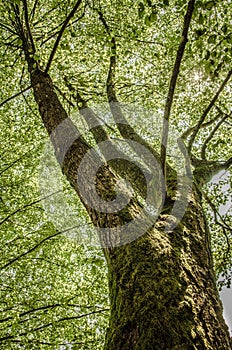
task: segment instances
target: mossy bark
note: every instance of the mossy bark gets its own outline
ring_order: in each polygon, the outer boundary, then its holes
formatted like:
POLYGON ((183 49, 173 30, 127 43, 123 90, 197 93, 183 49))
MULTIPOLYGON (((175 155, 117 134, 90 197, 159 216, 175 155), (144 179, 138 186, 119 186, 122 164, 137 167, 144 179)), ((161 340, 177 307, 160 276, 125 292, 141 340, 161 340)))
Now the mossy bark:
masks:
MULTIPOLYGON (((163 212, 150 230, 140 238, 128 244, 113 248, 124 237, 109 234, 103 244, 109 247, 104 249, 108 267, 111 314, 109 328, 106 335, 105 350, 169 350, 180 349, 215 350, 231 349, 231 344, 227 327, 222 316, 222 308, 216 287, 210 252, 209 235, 202 208, 200 194, 193 188, 189 204, 181 223, 173 230, 168 230, 170 224, 175 218, 171 216, 169 208, 163 212)), ((80 196, 78 185, 76 180, 78 167, 83 157, 89 151, 89 146, 81 136, 75 135, 75 129, 55 93, 52 82, 49 76, 38 69, 31 70, 31 79, 35 97, 44 124, 52 139, 56 155, 64 173, 75 190, 80 196), (65 136, 73 138, 73 144, 62 154, 65 136), (63 138, 59 134, 59 125, 66 121, 63 138)), ((93 223, 98 227, 117 227, 133 218, 140 209, 137 200, 131 200, 125 210, 109 214, 94 210, 85 203, 86 208, 93 223)), ((107 165, 99 170, 97 181, 97 186, 102 197, 106 200, 114 200, 114 186, 117 181, 117 177, 107 165)), ((82 174, 79 185, 85 188, 91 199, 91 191, 89 187, 87 174, 82 174)))
POLYGON ((204 218, 200 196, 194 189, 184 217, 179 225, 173 230, 164 230, 174 218, 169 214, 161 215, 152 229, 139 239, 127 245, 115 249, 112 253, 109 260, 109 283, 111 310, 110 324, 106 337, 104 350, 188 350, 192 349, 199 350, 231 349, 231 341, 229 337, 228 329, 222 316, 222 308, 215 282, 215 278, 212 267, 207 224, 204 218))

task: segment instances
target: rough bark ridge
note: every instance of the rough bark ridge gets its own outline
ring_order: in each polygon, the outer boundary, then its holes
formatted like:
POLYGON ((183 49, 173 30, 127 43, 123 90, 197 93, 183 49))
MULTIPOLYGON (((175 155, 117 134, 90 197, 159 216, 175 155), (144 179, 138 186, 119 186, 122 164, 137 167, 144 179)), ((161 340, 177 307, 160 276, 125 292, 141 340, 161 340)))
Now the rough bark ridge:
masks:
POLYGON ((209 246, 207 225, 203 216, 201 202, 196 190, 194 190, 191 197, 188 208, 182 221, 175 230, 165 232, 164 227, 175 218, 166 214, 161 216, 152 229, 140 239, 126 246, 115 249, 109 264, 109 281, 111 308, 111 318, 104 350, 162 350, 181 349, 186 350, 193 349, 198 350, 231 349, 231 345, 227 327, 222 316, 222 309, 215 283, 215 277, 213 272, 209 246))
MULTIPOLYGON (((106 337, 105 350, 152 350, 195 349, 200 350, 231 349, 228 331, 222 316, 222 309, 215 283, 215 277, 213 272, 207 226, 203 214, 200 195, 194 188, 185 215, 181 222, 174 231, 168 229, 169 225, 175 218, 170 215, 168 210, 162 213, 153 227, 144 235, 132 243, 115 248, 105 248, 104 252, 108 263, 111 310, 110 324, 106 337)), ((50 135, 67 118, 67 114, 58 99, 54 91, 51 79, 48 75, 38 69, 31 72, 31 80, 35 96, 44 124, 50 135)), ((77 132, 75 140, 65 156, 62 164, 63 172, 79 195, 76 178, 79 163, 90 147, 77 132)), ((112 214, 105 214, 92 210, 89 206, 85 206, 93 223, 100 227, 115 227, 130 220, 138 210, 137 203, 132 201, 123 212, 112 214)), ((106 199, 111 201, 114 196, 115 176, 106 165, 101 170, 97 180, 101 195, 106 199)), ((53 136, 53 142, 57 159, 60 159, 63 138, 53 136)), ((73 136, 74 127, 70 119, 66 126, 64 137, 73 136)), ((112 244, 119 241, 120 237, 113 237, 109 234, 105 239, 112 244)), ((82 183, 88 192, 88 179, 83 175, 82 183)))
MULTIPOLYGON (((96 153, 88 158, 89 162, 88 167, 85 172, 78 173, 78 168, 83 158, 90 149, 90 147, 66 113, 55 92, 50 76, 37 68, 31 71, 31 82, 34 92, 35 99, 38 105, 39 109, 44 125, 47 130, 53 144, 56 157, 61 167, 63 172, 72 186, 80 197, 87 210, 94 225, 101 228, 107 227, 112 229, 106 237, 103 235, 99 237, 102 242, 103 246, 113 246, 123 240, 119 230, 118 232, 112 228, 119 227, 124 223, 129 222, 136 214, 141 209, 138 203, 135 199, 130 200, 128 205, 123 209, 116 213, 107 213, 103 210, 96 211, 82 199, 79 188, 81 187, 87 195, 90 203, 95 201, 92 198, 92 188, 89 181, 88 176, 92 167, 96 166, 100 159, 99 155, 96 153), (72 140, 71 145, 67 147, 70 138, 72 140)), ((96 182, 97 191, 102 198, 107 201, 113 201, 115 198, 115 185, 118 179, 117 174, 113 173, 105 162, 97 173, 96 182)), ((121 190, 122 194, 126 201, 129 195, 128 191, 122 186, 121 190)), ((105 248, 106 258, 108 257, 107 250, 105 248)))

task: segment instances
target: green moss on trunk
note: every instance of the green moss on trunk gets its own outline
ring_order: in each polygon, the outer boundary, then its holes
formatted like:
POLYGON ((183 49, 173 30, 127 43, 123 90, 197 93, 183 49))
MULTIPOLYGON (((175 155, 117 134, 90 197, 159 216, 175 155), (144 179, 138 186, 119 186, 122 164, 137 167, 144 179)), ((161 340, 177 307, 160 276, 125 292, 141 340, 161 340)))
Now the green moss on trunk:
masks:
POLYGON ((195 349, 200 350, 231 349, 228 331, 222 316, 222 309, 215 283, 215 279, 212 269, 212 260, 210 256, 208 238, 208 232, 200 201, 196 192, 192 197, 185 215, 181 223, 174 231, 164 231, 164 226, 173 218, 169 215, 162 215, 152 229, 145 235, 136 241, 122 247, 116 248, 111 253, 109 259, 109 282, 111 309, 111 315, 109 327, 106 338, 105 350, 168 350, 195 349))

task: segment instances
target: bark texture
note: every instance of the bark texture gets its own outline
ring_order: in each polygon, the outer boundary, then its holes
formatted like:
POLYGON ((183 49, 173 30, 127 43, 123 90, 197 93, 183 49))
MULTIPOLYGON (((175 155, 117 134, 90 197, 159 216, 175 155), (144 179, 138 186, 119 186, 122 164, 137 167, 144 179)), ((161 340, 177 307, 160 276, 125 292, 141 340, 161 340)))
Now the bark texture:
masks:
MULTIPOLYGON (((173 230, 168 228, 175 219, 171 214, 168 207, 161 214, 158 220, 148 232, 134 242, 114 248, 103 248, 108 263, 111 312, 110 322, 106 337, 104 350, 191 350, 230 350, 231 346, 227 327, 222 316, 222 308, 215 282, 210 251, 209 234, 203 213, 200 194, 193 188, 188 207, 180 224, 173 230)), ((64 173, 76 191, 80 195, 76 179, 78 167, 83 157, 89 151, 89 146, 72 123, 58 99, 56 95, 49 75, 37 69, 31 71, 31 80, 35 97, 45 126, 52 139, 56 155, 64 173), (66 149, 67 138, 73 139, 72 145, 66 149), (65 121, 63 130, 57 127, 65 121), (62 138, 60 132, 64 133, 62 138)), ((125 209, 117 213, 106 213, 94 210, 84 203, 94 225, 98 227, 117 227, 131 220, 140 210, 139 203, 133 198, 125 209)), ((100 170, 96 179, 96 185, 101 196, 106 200, 114 200, 114 187, 118 176, 105 164, 100 170)), ((123 239, 115 230, 109 231, 108 237, 99 237, 105 245, 113 245, 123 239)), ((88 168, 87 173, 82 175, 80 182, 91 198, 91 190, 88 183, 88 168)), ((97 160, 95 158, 90 161, 89 168, 97 160)), ((128 196, 127 192, 122 188, 123 196, 128 196)))
POLYGON ((164 231, 164 227, 170 223, 174 218, 168 214, 162 215, 151 230, 138 240, 128 245, 116 249, 109 262, 109 282, 111 309, 111 317, 104 350, 188 350, 192 349, 199 350, 231 349, 231 341, 229 337, 228 329, 222 316, 222 308, 215 282, 215 278, 212 267, 207 225, 203 214, 200 197, 195 189, 192 194, 190 202, 182 221, 175 230, 164 231))

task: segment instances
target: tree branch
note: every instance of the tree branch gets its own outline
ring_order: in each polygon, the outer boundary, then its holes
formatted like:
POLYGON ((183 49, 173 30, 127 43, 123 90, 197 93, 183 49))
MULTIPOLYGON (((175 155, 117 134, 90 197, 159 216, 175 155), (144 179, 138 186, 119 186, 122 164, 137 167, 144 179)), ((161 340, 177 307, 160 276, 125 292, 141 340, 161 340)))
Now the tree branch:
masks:
MULTIPOLYGON (((20 336, 24 336, 30 333, 52 326, 61 322, 74 320, 89 316, 91 315, 100 313, 105 312, 110 310, 109 308, 105 308, 105 309, 96 310, 85 314, 74 316, 61 318, 55 321, 51 322, 48 323, 32 329, 26 332, 20 333, 17 335, 20 336)), ((0 338, 0 341, 3 341, 16 338, 17 336, 10 335, 0 338)), ((14 340, 17 341, 19 340, 14 340)))
POLYGON ((194 126, 194 130, 188 144, 188 151, 190 155, 192 149, 193 143, 201 127, 201 126, 204 122, 206 117, 214 105, 218 98, 220 94, 223 90, 230 78, 232 74, 232 70, 230 70, 216 93, 211 101, 208 106, 203 113, 196 126, 195 128, 194 126))
POLYGON ((34 3, 33 7, 31 11, 30 16, 31 20, 33 21, 35 14, 36 8, 38 4, 38 0, 35 0, 34 3))
POLYGON ((5 218, 0 222, 0 226, 1 225, 7 221, 9 220, 9 218, 21 211, 25 210, 27 208, 40 202, 45 199, 46 199, 53 195, 57 193, 58 193, 63 191, 59 190, 55 192, 44 197, 29 204, 27 204, 11 213, 5 218))
POLYGON ((220 226, 226 239, 227 247, 226 257, 228 255, 231 249, 230 241, 226 231, 228 231, 232 232, 232 228, 228 226, 225 222, 223 218, 217 209, 215 205, 204 191, 201 191, 207 203, 208 203, 212 210, 213 211, 215 224, 220 226), (221 223, 218 219, 218 216, 221 221, 221 223))
POLYGON ((222 170, 227 170, 232 164, 232 157, 230 158, 226 161, 221 162, 217 161, 204 160, 194 157, 192 157, 192 164, 195 168, 194 173, 196 180, 203 185, 210 181, 213 177, 214 176, 222 170))
POLYGON ((70 231, 79 227, 83 227, 83 225, 77 225, 70 228, 66 229, 62 231, 59 231, 54 234, 47 237, 42 240, 34 246, 25 252, 14 258, 0 268, 2 270, 13 264, 15 262, 19 260, 23 257, 27 255, 35 250, 45 242, 59 235, 70 231))
MULTIPOLYGON (((152 146, 139 135, 129 123, 125 117, 120 104, 117 98, 115 87, 115 83, 116 73, 115 75, 116 67, 116 63, 117 47, 115 38, 110 31, 110 29, 101 11, 98 11, 100 21, 102 22, 108 35, 110 36, 111 40, 111 52, 109 69, 107 79, 107 96, 112 115, 119 131, 121 135, 124 139, 128 139, 134 141, 130 146, 133 150, 144 162, 150 170, 150 159, 147 159, 146 154, 141 154, 141 149, 135 146, 136 144, 144 146, 148 150, 149 150, 156 160, 160 163, 160 159, 159 155, 152 146)), ((171 175, 171 173, 175 176, 175 171, 168 165, 168 170, 171 175)), ((163 195, 163 191, 162 186, 164 185, 161 179, 161 195, 163 195)), ((152 185, 149 182, 148 186, 152 185)), ((152 174, 148 174, 149 177, 152 174)), ((141 182, 144 182, 143 178, 141 182)), ((142 197, 144 194, 142 192, 142 197)))
MULTIPOLYGON (((202 124, 201 123, 200 129, 206 128, 207 127, 211 125, 220 118, 221 114, 222 113, 218 113, 214 118, 209 121, 202 124)), ((192 131, 193 133, 197 127, 195 126, 191 127, 190 127, 181 135, 181 139, 185 139, 190 135, 191 135, 192 131)))
POLYGON ((67 86, 69 90, 72 94, 72 96, 75 100, 80 113, 84 118, 91 132, 92 133, 97 144, 102 142, 104 141, 108 141, 110 140, 108 135, 101 124, 99 123, 98 118, 92 109, 88 106, 87 102, 83 99, 78 90, 74 88, 70 82, 68 80, 66 76, 65 78, 66 86, 67 86))
POLYGON ((27 87, 14 95, 6 99, 0 103, 0 107, 1 107, 8 102, 17 97, 21 95, 32 88, 32 85, 31 85, 27 87))
POLYGON ((29 20, 28 11, 27 0, 23 0, 23 4, 24 12, 25 22, 27 30, 27 31, 29 38, 32 50, 32 54, 36 53, 34 52, 36 51, 34 42, 33 37, 31 31, 29 20))
MULTIPOLYGON (((110 64, 107 79, 107 96, 111 111, 112 115, 120 133, 123 138, 132 140, 145 147, 153 154, 155 158, 159 161, 159 156, 157 152, 139 135, 129 123, 125 117, 123 113, 119 102, 117 98, 115 87, 115 79, 116 73, 115 75, 116 65, 116 55, 117 49, 115 37, 111 37, 111 51, 112 53, 110 57, 110 64)), ((98 11, 99 17, 105 28, 108 35, 111 36, 110 30, 108 25, 101 11, 98 11)), ((137 153, 135 149, 133 150, 137 153)), ((141 156, 141 154, 138 155, 141 156)))
POLYGON ((201 157, 202 159, 206 159, 206 149, 208 144, 214 136, 216 132, 223 123, 229 116, 227 115, 225 115, 216 125, 211 132, 205 141, 202 147, 201 152, 201 157))
POLYGON ((76 4, 70 13, 67 17, 62 26, 55 43, 49 58, 48 61, 45 71, 46 74, 49 71, 50 67, 55 55, 62 37, 65 30, 71 19, 75 14, 82 2, 82 0, 78 0, 76 4))
POLYGON ((173 70, 169 86, 169 89, 166 101, 164 114, 164 118, 162 134, 161 153, 161 165, 164 177, 166 184, 166 162, 167 148, 169 128, 169 122, 170 116, 177 80, 179 73, 181 63, 184 53, 185 49, 188 39, 188 33, 191 20, 192 16, 194 10, 195 0, 189 0, 188 5, 184 20, 183 28, 181 38, 177 52, 173 70))
POLYGON ((103 126, 105 124, 109 129, 113 129, 103 121, 103 125, 99 123, 98 119, 100 119, 88 105, 86 101, 82 98, 78 91, 69 83, 66 78, 66 84, 73 96, 77 102, 78 109, 86 122, 97 144, 99 144, 99 148, 103 156, 108 159, 110 154, 114 153, 114 158, 107 161, 111 168, 121 177, 126 179, 132 183, 134 187, 142 197, 146 197, 147 190, 144 177, 142 173, 138 170, 137 166, 132 163, 134 162, 127 162, 124 160, 125 156, 114 142, 108 135, 103 126), (104 142, 107 141, 109 146, 107 147, 101 147, 101 142, 104 142))

